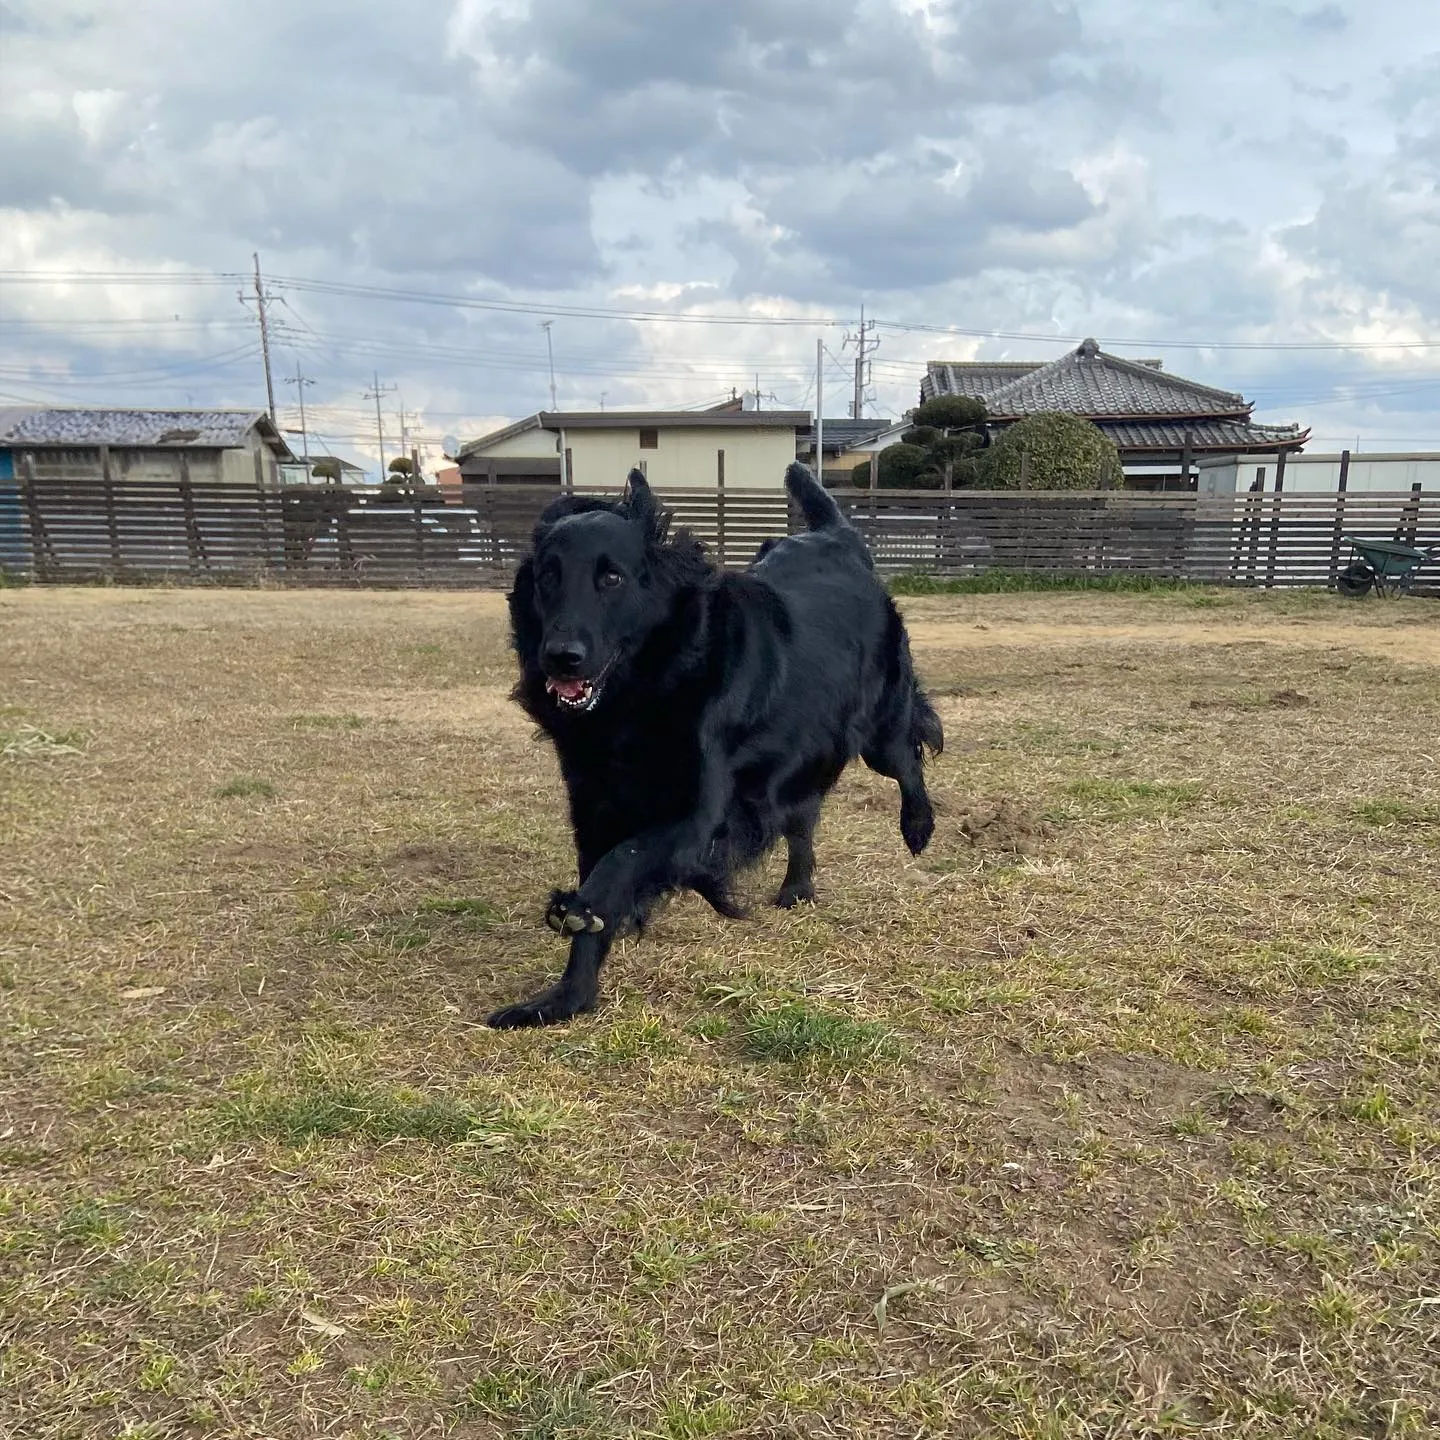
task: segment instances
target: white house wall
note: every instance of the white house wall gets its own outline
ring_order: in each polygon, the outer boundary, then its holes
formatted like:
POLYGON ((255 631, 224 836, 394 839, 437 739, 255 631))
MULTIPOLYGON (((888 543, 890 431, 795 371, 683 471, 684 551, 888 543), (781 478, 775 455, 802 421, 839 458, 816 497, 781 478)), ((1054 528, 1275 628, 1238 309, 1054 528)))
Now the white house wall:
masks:
POLYGON ((631 469, 643 462, 648 481, 658 487, 715 488, 718 472, 717 451, 725 451, 725 482, 728 488, 781 488, 785 470, 796 458, 795 430, 772 426, 748 430, 731 425, 721 428, 658 428, 658 449, 640 449, 638 429, 573 430, 565 432, 565 445, 571 451, 572 481, 577 487, 619 489, 631 469))
MULTIPOLYGON (((1361 493, 1392 493, 1410 490, 1417 482, 1429 493, 1440 491, 1440 454, 1377 453, 1368 455, 1352 454, 1346 490, 1361 493)), ((1234 463, 1200 467, 1200 490, 1211 493, 1248 492, 1258 477, 1262 480, 1261 490, 1274 492, 1277 467, 1274 457, 1244 457, 1234 463)), ((1341 465, 1340 455, 1315 454, 1288 457, 1283 485, 1286 492, 1311 493, 1333 493, 1338 490, 1341 465)))

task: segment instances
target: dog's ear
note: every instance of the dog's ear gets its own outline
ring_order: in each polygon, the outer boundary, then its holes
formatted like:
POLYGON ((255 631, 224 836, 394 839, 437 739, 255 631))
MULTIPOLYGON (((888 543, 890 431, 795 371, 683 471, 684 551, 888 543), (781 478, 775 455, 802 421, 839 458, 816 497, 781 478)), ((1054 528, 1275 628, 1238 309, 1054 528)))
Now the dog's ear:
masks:
POLYGON ((624 503, 628 516, 642 527, 648 535, 656 535, 661 517, 661 508, 643 472, 637 468, 631 471, 627 479, 627 488, 624 503))

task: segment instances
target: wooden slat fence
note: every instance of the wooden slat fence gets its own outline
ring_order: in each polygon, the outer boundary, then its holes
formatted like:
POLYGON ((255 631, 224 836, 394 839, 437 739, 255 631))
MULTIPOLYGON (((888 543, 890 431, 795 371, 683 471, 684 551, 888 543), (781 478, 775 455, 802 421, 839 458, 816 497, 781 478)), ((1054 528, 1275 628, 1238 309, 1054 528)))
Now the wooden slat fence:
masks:
MULTIPOLYGON (((465 507, 379 504, 375 490, 220 485, 181 477, 178 482, 130 482, 84 475, 35 477, 22 462, 13 490, 0 566, 43 582, 96 580, 333 585, 492 587, 507 584, 543 508, 560 492, 552 485, 467 486, 465 507)), ((882 574, 915 570, 945 577, 995 569, 1087 573, 1119 572, 1251 586, 1330 585, 1348 559, 1347 533, 1440 548, 1440 498, 1415 490, 1393 494, 1267 493, 1218 497, 1124 492, 834 491, 835 497, 864 537, 882 574)), ((718 487, 710 489, 660 489, 659 498, 728 566, 746 565, 764 540, 798 525, 782 491, 718 487)))

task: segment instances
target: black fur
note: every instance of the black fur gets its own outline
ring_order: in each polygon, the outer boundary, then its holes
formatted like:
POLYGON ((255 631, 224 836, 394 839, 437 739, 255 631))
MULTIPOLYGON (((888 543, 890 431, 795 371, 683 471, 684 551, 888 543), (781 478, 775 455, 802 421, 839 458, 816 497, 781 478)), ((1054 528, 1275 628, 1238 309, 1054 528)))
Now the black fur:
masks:
POLYGON ((923 750, 938 754, 944 741, 939 719, 915 678, 902 619, 875 575, 862 541, 809 471, 797 464, 787 471, 786 486, 810 525, 806 533, 768 544, 744 573, 719 572, 688 533, 669 534, 669 519, 637 470, 620 501, 564 496, 545 510, 509 597, 513 642, 521 672, 514 696, 555 744, 569 797, 580 885, 552 896, 546 922, 570 939, 570 960, 558 985, 490 1017, 496 1027, 551 1023, 594 1007, 601 966, 615 937, 637 926, 666 892, 691 888, 727 917, 743 914, 732 896, 733 877, 784 837, 790 860, 776 903, 787 907, 813 898, 813 835, 825 795, 855 756, 901 785, 901 836, 916 854, 932 837, 933 815, 922 772, 923 750), (584 695, 583 681, 597 681, 594 706, 584 712, 563 707, 551 683, 584 695))

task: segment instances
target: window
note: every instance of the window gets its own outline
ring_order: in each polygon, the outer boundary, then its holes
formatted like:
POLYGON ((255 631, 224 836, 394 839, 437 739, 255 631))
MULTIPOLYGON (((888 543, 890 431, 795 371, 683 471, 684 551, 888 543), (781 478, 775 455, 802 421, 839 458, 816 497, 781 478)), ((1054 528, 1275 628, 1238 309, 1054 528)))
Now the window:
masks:
POLYGON ((641 428, 639 432, 639 449, 658 449, 658 428, 641 428))

